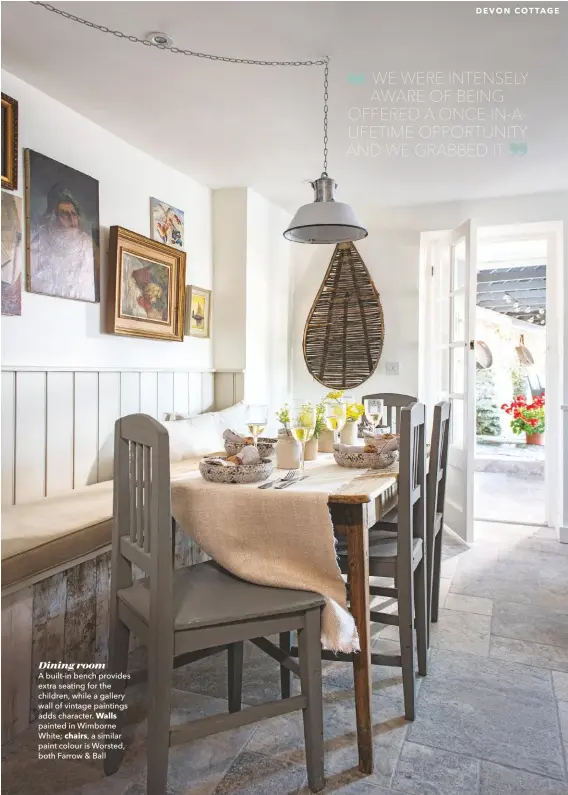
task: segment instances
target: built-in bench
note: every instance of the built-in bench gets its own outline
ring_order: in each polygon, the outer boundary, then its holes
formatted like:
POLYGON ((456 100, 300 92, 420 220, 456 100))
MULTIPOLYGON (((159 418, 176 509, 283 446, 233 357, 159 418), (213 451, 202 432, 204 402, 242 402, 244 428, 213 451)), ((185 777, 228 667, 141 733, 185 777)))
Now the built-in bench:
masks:
MULTIPOLYGON (((10 741, 36 718, 38 705, 35 677, 39 661, 86 661, 105 662, 107 657, 113 486, 111 479, 39 499, 2 507, 2 743, 10 741)), ((202 414, 185 424, 181 422, 169 423, 172 478, 196 467, 200 456, 188 456, 191 446, 211 445, 218 451, 223 427, 236 419, 229 408, 227 413, 202 414), (214 421, 215 441, 210 440, 214 421)), ((190 565, 205 559, 203 553, 179 528, 176 533, 175 553, 176 565, 190 565)), ((24 467, 15 466, 19 478, 25 477, 24 467)))

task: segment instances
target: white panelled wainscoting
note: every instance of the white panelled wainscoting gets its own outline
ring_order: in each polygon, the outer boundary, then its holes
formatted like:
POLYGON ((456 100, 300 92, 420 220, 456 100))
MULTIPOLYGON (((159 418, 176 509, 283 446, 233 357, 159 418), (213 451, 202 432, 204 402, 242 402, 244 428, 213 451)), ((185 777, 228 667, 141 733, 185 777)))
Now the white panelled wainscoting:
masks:
POLYGON ((7 367, 2 369, 2 505, 21 504, 112 478, 114 423, 120 417, 131 413, 142 412, 162 421, 167 413, 197 414, 217 408, 225 408, 243 398, 243 374, 239 372, 172 370, 61 369, 55 368, 7 367))

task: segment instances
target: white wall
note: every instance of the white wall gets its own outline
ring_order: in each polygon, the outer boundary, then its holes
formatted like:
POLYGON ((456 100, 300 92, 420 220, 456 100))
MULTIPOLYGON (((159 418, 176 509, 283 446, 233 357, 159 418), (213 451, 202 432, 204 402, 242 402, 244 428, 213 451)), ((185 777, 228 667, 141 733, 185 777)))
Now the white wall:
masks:
MULTIPOLYGON (((23 292, 21 317, 2 317, 2 364, 15 366, 172 368, 203 370, 213 368, 213 341, 186 337, 183 343, 120 337, 103 333, 106 301, 108 230, 111 225, 120 225, 146 236, 150 235, 150 197, 154 196, 185 211, 185 248, 187 252, 186 282, 205 288, 212 288, 211 215, 211 191, 185 175, 162 164, 48 96, 10 74, 2 71, 2 90, 19 101, 19 195, 23 195, 24 177, 22 154, 24 148, 30 148, 99 179, 101 240, 101 304, 93 304, 23 292)), ((164 132, 164 146, 167 146, 167 126, 164 132)))
POLYGON ((248 403, 267 403, 270 408, 269 433, 277 430, 273 411, 290 396, 291 371, 290 356, 292 245, 282 237, 289 222, 289 214, 269 202, 253 190, 246 188, 217 189, 213 193, 213 233, 215 310, 216 314, 215 363, 219 369, 244 369, 244 397, 248 403))
POLYGON ((247 290, 246 294, 247 310, 246 341, 247 359, 245 377, 245 398, 251 402, 265 402, 274 410, 289 397, 291 384, 290 350, 292 253, 294 246, 282 236, 290 221, 289 214, 267 201, 256 192, 248 190, 247 240, 247 290))

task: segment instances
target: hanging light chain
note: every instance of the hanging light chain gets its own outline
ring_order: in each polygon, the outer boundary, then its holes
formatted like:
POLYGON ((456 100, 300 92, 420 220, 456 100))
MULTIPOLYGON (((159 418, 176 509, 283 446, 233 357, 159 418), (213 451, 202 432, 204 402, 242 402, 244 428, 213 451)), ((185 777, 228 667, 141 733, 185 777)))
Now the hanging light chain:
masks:
POLYGON ((328 83, 329 69, 329 57, 326 57, 324 64, 324 126, 323 124, 324 131, 324 135, 323 139, 324 147, 323 175, 327 176, 328 136, 328 89, 329 81, 328 83))
POLYGON ((74 15, 53 6, 53 5, 35 0, 31 3, 70 20, 103 33, 111 34, 118 38, 127 40, 133 43, 139 43, 145 46, 168 51, 172 53, 215 61, 262 66, 288 66, 293 67, 326 65, 326 76, 329 59, 327 56, 318 60, 294 61, 272 61, 236 58, 192 51, 162 44, 151 41, 97 24, 74 15))

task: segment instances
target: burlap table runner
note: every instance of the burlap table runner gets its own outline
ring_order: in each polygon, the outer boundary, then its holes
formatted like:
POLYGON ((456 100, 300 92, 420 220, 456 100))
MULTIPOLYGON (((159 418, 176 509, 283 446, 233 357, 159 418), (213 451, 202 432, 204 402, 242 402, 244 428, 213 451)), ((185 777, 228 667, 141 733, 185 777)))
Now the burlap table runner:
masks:
MULTIPOLYGON (((216 484, 204 480, 198 472, 185 470, 181 462, 172 468, 172 512, 179 525, 219 564, 235 575, 256 584, 312 591, 327 598, 322 618, 322 643, 325 648, 347 652, 358 650, 359 644, 354 619, 347 609, 346 590, 336 559, 334 535, 328 505, 328 494, 365 470, 346 470, 334 464, 316 464, 307 470, 309 477, 301 483, 282 490, 258 489, 258 485, 216 484)), ((272 477, 279 475, 276 469, 272 477)))

